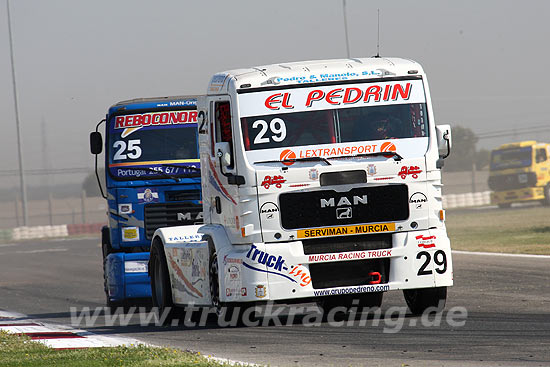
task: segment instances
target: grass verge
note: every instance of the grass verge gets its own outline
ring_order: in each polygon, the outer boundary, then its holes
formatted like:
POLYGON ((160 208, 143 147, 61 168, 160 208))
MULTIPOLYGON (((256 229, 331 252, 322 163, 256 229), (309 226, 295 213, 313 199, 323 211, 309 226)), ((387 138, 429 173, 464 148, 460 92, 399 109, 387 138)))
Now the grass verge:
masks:
POLYGON ((550 208, 538 206, 515 207, 508 209, 464 209, 448 210, 446 224, 452 248, 456 250, 529 254, 550 255, 550 208))
POLYGON ((168 367, 177 366, 229 366, 229 364, 223 364, 208 359, 198 353, 186 352, 176 349, 140 346, 128 347, 97 348, 66 350, 58 350, 49 348, 40 343, 30 340, 27 336, 12 334, 0 331, 0 366, 21 367, 56 366, 84 367, 109 366, 156 366, 168 367))

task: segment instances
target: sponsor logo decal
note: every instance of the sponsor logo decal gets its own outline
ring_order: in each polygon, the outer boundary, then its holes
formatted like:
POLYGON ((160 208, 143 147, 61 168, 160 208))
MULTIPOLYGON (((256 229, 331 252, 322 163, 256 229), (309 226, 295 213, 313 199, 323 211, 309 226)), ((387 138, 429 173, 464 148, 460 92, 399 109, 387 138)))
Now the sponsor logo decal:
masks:
POLYGON ((280 212, 278 207, 275 203, 269 202, 265 202, 260 209, 260 214, 263 220, 270 220, 275 218, 276 213, 280 212))
POLYGON ((267 289, 265 285, 257 285, 255 289, 255 294, 257 298, 264 298, 267 294, 267 289))
POLYGON ((368 164, 367 167, 367 174, 370 176, 374 176, 377 172, 376 166, 373 164, 368 164))
POLYGON ((145 202, 145 203, 158 202, 159 200, 159 196, 158 192, 152 190, 152 189, 147 188, 145 189, 139 189, 137 194, 138 202, 142 203, 145 202))
POLYGON ((310 169, 309 172, 309 179, 312 180, 318 180, 319 178, 319 174, 317 169, 310 169))
POLYGON ((436 239, 436 236, 435 235, 423 237, 425 236, 421 235, 420 235, 415 237, 417 241, 418 245, 418 247, 427 248, 425 249, 430 248, 436 247, 435 246, 434 240, 436 239))
POLYGON ((139 240, 139 232, 138 227, 124 227, 121 229, 122 233, 122 240, 126 242, 140 241, 139 240))
POLYGON ((238 267, 234 265, 233 265, 229 267, 228 271, 229 275, 229 279, 233 281, 239 280, 240 276, 240 271, 238 267))
POLYGON ((135 131, 147 126, 168 125, 190 123, 197 123, 197 111, 171 111, 169 112, 159 112, 140 114, 116 116, 115 121, 115 129, 124 129, 121 135, 123 139, 135 131))
POLYGON ((381 144, 380 151, 383 152, 394 152, 396 151, 396 147, 394 143, 392 142, 385 142, 381 144))
POLYGON ((182 235, 170 237, 168 237, 168 241, 171 242, 193 242, 202 241, 203 239, 203 235, 201 234, 194 234, 192 235, 182 235))
POLYGON ((270 176, 265 176, 261 185, 262 186, 266 189, 269 189, 271 185, 273 185, 277 188, 281 188, 282 187, 282 183, 286 182, 286 180, 283 176, 277 175, 272 177, 270 176))
POLYGON ((297 283, 304 287, 310 284, 311 279, 307 268, 301 264, 289 266, 281 255, 276 256, 260 250, 253 244, 245 257, 257 264, 265 265, 267 269, 261 269, 244 261, 243 266, 255 271, 277 275, 287 279, 294 283, 297 283))
POLYGON ((403 166, 398 174, 402 179, 404 179, 409 175, 411 175, 414 179, 418 179, 418 175, 423 171, 417 166, 403 166))
POLYGON ((289 185, 289 187, 306 187, 311 185, 309 184, 293 184, 289 185))
POLYGON ((284 165, 289 166, 293 164, 294 164, 294 162, 290 160, 295 159, 296 159, 296 155, 293 151, 289 149, 286 149, 282 151, 280 155, 280 159, 284 165), (289 160, 291 161, 286 161, 289 160))
POLYGON ((427 198, 423 193, 419 192, 414 192, 416 193, 412 194, 409 200, 410 205, 411 204, 414 204, 416 210, 417 209, 421 209, 423 204, 423 203, 427 203, 427 198))
POLYGON ((118 213, 121 214, 130 214, 133 212, 131 203, 127 203, 123 204, 119 204, 118 207, 118 213))
POLYGON ((376 224, 356 225, 347 226, 319 228, 313 229, 297 230, 297 238, 310 238, 317 237, 338 236, 342 235, 365 234, 372 233, 391 232, 395 231, 395 223, 380 223, 376 224))
POLYGON ((231 258, 227 256, 229 255, 225 255, 223 259, 223 263, 224 265, 231 264, 241 264, 243 263, 242 259, 236 258, 231 258))
POLYGON ((246 287, 242 287, 241 290, 241 295, 242 297, 246 297, 247 295, 247 289, 246 287))
POLYGON ((379 250, 361 251, 340 253, 326 254, 313 255, 309 255, 308 261, 311 263, 316 262, 324 262, 348 260, 377 258, 391 257, 392 249, 386 250, 379 250))

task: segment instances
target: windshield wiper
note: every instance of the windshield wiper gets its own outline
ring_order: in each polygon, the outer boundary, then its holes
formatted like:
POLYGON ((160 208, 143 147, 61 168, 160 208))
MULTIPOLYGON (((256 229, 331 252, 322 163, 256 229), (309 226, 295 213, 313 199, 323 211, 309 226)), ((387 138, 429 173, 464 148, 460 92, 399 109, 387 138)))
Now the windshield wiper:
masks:
POLYGON ((400 161, 404 158, 396 152, 392 151, 387 151, 389 152, 379 152, 365 153, 353 155, 344 156, 330 157, 329 159, 350 158, 364 157, 373 156, 378 156, 382 155, 384 156, 388 155, 392 155, 394 160, 396 161, 400 161))
POLYGON ((254 164, 265 163, 279 163, 290 162, 295 163, 293 162, 308 161, 321 161, 327 164, 327 165, 331 165, 331 164, 326 158, 322 157, 303 157, 301 158, 296 158, 280 160, 262 161, 254 162, 254 164))

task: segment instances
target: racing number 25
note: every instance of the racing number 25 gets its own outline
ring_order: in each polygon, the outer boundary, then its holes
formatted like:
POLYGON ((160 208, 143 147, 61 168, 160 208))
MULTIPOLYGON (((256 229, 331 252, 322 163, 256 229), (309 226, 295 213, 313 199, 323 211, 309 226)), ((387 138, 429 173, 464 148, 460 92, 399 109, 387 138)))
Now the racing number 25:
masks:
POLYGON ((142 155, 142 150, 140 146, 139 146, 141 142, 139 138, 138 140, 129 140, 126 146, 126 142, 121 140, 114 142, 113 148, 118 149, 115 153, 113 160, 124 160, 128 158, 133 159, 137 159, 142 155))
MULTIPOLYGON (((433 259, 436 266, 435 271, 439 274, 444 274, 447 269, 447 261, 445 252, 442 250, 437 250, 434 254, 433 259)), ((433 274, 432 270, 426 270, 426 269, 430 263, 432 258, 430 253, 426 251, 422 251, 417 254, 416 258, 418 259, 425 258, 424 262, 418 271, 417 276, 425 275, 433 274)))

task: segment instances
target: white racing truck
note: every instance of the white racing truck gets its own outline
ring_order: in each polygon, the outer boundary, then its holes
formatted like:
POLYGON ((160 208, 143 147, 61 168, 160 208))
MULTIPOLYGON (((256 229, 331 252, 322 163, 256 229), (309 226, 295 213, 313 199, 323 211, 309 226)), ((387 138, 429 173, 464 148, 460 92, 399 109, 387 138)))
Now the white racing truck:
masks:
POLYGON ((198 100, 198 121, 203 198, 204 224, 157 229, 152 240, 150 267, 153 301, 161 310, 174 306, 248 306, 267 301, 290 303, 316 301, 326 309, 333 306, 380 306, 384 291, 401 290, 412 313, 419 314, 431 307, 440 311, 444 306, 448 287, 454 284, 450 243, 446 233, 442 203, 441 166, 451 147, 450 126, 435 126, 426 74, 417 62, 396 58, 366 58, 287 63, 223 72, 212 76, 206 95, 198 100))

